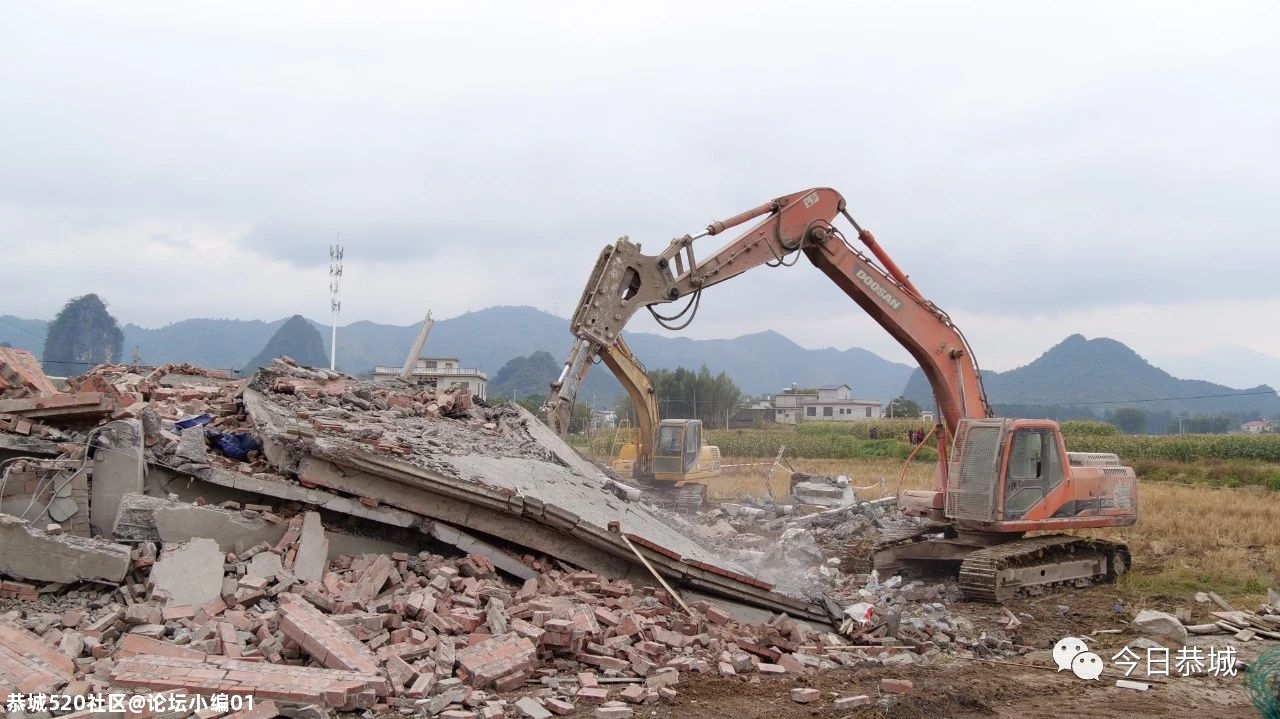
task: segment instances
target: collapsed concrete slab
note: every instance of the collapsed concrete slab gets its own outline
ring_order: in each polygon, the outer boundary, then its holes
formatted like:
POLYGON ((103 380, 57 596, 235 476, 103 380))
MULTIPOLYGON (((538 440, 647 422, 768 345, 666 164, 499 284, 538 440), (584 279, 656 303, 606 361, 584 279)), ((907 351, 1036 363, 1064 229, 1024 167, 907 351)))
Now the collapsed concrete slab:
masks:
POLYGON ((61 453, 61 447, 59 443, 51 440, 14 434, 2 433, 0 437, 0 456, 6 454, 45 457, 55 457, 61 453))
POLYGON ((321 509, 364 519, 394 527, 408 528, 421 520, 417 515, 387 506, 369 506, 349 497, 341 496, 315 488, 310 488, 281 481, 280 477, 272 475, 247 475, 229 471, 213 466, 197 468, 193 474, 180 476, 197 478, 201 483, 214 485, 242 493, 248 493, 288 501, 294 501, 321 509))
POLYGON ((168 543, 180 543, 196 538, 211 539, 222 552, 233 552, 263 542, 274 545, 286 533, 284 524, 270 522, 262 518, 213 506, 182 503, 147 495, 130 493, 123 496, 114 530, 117 537, 134 541, 154 541, 168 543))
POLYGON ((128 493, 142 491, 145 479, 146 463, 144 456, 143 432, 142 423, 135 419, 113 421, 102 427, 98 433, 99 447, 95 456, 90 498, 90 524, 99 535, 110 535, 113 531, 123 496, 128 493))
POLYGON ((167 546, 152 569, 150 579, 154 593, 165 596, 171 605, 203 606, 219 598, 222 591, 224 554, 213 540, 204 538, 195 538, 184 544, 167 546))
POLYGON ((613 578, 652 583, 651 566, 674 585, 807 619, 827 620, 825 608, 770 592, 770 585, 751 576, 745 568, 723 559, 669 526, 643 503, 628 500, 609 487, 603 474, 528 412, 515 406, 504 407, 498 421, 453 421, 392 411, 356 414, 304 403, 297 394, 271 392, 278 381, 259 373, 241 397, 260 434, 266 456, 283 472, 295 475, 303 486, 350 494, 483 535, 489 535, 613 578), (331 413, 345 422, 315 420, 302 424, 312 413, 331 413))
POLYGON ((0 573, 28 580, 69 583, 85 580, 98 580, 116 582, 123 580, 129 569, 130 549, 124 545, 67 534, 50 535, 25 521, 8 515, 0 515, 0 573))
MULTIPOLYGON (((143 494, 126 494, 122 500, 113 535, 122 540, 180 543, 196 538, 212 539, 223 552, 239 552, 261 542, 275 546, 287 532, 287 524, 277 521, 269 521, 259 515, 207 505, 196 505, 143 494)), ((394 542, 324 530, 326 560, 343 554, 386 553, 407 550, 405 546, 394 542)))
POLYGON ((29 419, 87 419, 108 414, 115 410, 115 405, 102 392, 91 392, 64 393, 36 396, 18 399, 0 399, 0 413, 14 414, 29 419))

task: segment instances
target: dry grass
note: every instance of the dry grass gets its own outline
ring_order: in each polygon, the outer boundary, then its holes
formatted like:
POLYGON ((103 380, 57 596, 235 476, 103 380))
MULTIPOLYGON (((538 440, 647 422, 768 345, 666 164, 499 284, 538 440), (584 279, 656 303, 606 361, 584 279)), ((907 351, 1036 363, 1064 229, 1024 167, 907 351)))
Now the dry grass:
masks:
POLYGON ((906 479, 902 479, 904 463, 896 459, 826 460, 790 460, 775 469, 771 461, 754 458, 730 458, 723 461, 728 466, 720 478, 707 482, 709 498, 725 500, 750 496, 759 497, 767 496, 766 479, 771 484, 774 496, 783 497, 789 493, 789 479, 791 470, 833 476, 846 475, 856 487, 870 489, 860 489, 859 496, 872 499, 894 494, 899 481, 903 481, 903 488, 914 489, 932 486, 933 463, 912 462, 907 468, 906 479))
MULTIPOLYGON (((1094 535, 1128 543, 1134 557, 1134 571, 1116 587, 1126 598, 1140 605, 1162 598, 1184 601, 1195 591, 1215 591, 1242 607, 1254 606, 1265 597, 1267 587, 1280 587, 1280 498, 1274 493, 1258 488, 1230 488, 1157 482, 1139 482, 1139 521, 1131 527, 1097 530, 1094 535)), ((848 475, 857 487, 877 484, 882 476, 886 484, 858 492, 869 499, 895 494, 904 464, 895 460, 802 460, 790 462, 794 470, 818 474, 848 475)), ((709 496, 718 499, 765 495, 765 483, 771 463, 766 461, 763 466, 732 467, 709 485, 709 496)), ((924 489, 932 486, 934 465, 914 462, 907 469, 903 489, 924 489)), ((789 468, 775 469, 771 481, 775 497, 788 493, 789 468)), ((756 464, 761 460, 728 458, 725 464, 756 464)))
POLYGON ((1195 591, 1214 591, 1237 602, 1240 608, 1255 608, 1270 586, 1280 587, 1275 581, 1280 574, 1280 503, 1273 492, 1252 488, 1235 489, 1139 482, 1138 521, 1135 526, 1096 532, 1100 535, 1128 543, 1133 554, 1135 569, 1120 585, 1120 589, 1140 603, 1159 597, 1183 599, 1195 591))

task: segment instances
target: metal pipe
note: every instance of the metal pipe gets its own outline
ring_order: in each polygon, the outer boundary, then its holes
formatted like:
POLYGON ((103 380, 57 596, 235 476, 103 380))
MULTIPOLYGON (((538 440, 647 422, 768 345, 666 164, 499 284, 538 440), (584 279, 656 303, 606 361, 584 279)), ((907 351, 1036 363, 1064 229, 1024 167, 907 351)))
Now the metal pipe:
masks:
POLYGON ((872 233, 861 228, 849 213, 841 208, 841 213, 853 226, 858 232, 858 237, 871 251, 884 267, 891 277, 897 281, 906 289, 919 298, 923 297, 919 291, 904 273, 888 255, 875 239, 872 233))
POLYGON ((771 201, 755 208, 740 213, 725 220, 714 222, 708 225, 706 234, 711 235, 715 235, 728 229, 775 210, 777 206, 776 201, 771 201))

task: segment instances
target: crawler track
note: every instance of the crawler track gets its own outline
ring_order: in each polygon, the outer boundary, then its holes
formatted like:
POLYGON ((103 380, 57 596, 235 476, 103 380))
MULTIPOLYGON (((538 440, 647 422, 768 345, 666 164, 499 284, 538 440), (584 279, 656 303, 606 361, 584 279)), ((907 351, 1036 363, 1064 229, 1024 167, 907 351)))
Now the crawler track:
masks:
POLYGON ((965 600, 1000 603, 1016 596, 1037 595, 1057 588, 1068 587, 1076 588, 1113 580, 1127 569, 1130 563, 1129 550, 1125 545, 1101 540, 1063 535, 1052 535, 1020 539, 992 547, 976 550, 965 557, 961 564, 959 581, 965 600))

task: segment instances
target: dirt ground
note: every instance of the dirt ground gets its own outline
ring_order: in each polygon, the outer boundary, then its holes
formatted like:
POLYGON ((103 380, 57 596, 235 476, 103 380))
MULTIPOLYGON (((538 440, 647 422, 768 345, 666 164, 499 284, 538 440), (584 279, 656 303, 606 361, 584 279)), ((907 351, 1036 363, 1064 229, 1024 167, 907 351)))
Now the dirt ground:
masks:
MULTIPOLYGON (((1257 718, 1258 714, 1245 694, 1243 668, 1233 677, 1163 677, 1145 693, 1113 686, 1124 671, 1110 667, 1112 656, 1139 634, 1129 631, 1116 610, 1117 597, 1106 586, 1012 602, 1007 605, 1024 622, 1014 636, 1016 643, 1036 649, 1022 658, 992 661, 941 656, 929 665, 858 670, 843 669, 796 677, 683 678, 675 701, 635 713, 657 719, 731 717, 735 719, 776 719, 821 717, 970 718, 1046 719, 1060 717, 1168 717, 1176 719, 1257 718), (1049 649, 1065 636, 1089 636, 1094 650, 1109 664, 1108 672, 1096 681, 1087 681, 1054 667, 1049 649), (877 685, 881 678, 908 679, 914 683, 914 691, 902 696, 881 696, 877 685), (873 705, 851 711, 835 711, 835 698, 862 694, 872 697, 873 705), (821 689, 823 698, 809 704, 792 702, 789 691, 797 686, 821 689), (1090 636, 1094 629, 1122 629, 1122 633, 1090 636)), ((1003 623, 1004 612, 999 607, 961 602, 951 610, 983 627, 1003 623)), ((1254 641, 1243 645, 1233 642, 1243 663, 1275 643, 1254 641)), ((1201 647, 1224 647, 1231 639, 1223 635, 1195 638, 1201 647)), ((1130 679, 1145 680, 1145 670, 1140 666, 1130 679)), ((1162 642, 1176 652, 1178 646, 1166 641, 1162 642)))
POLYGON ((636 714, 660 718, 732 717, 736 719, 777 719, 821 717, 969 718, 984 717, 1031 719, 1066 717, 1161 717, 1196 719, 1247 717, 1255 719, 1258 715, 1243 692, 1241 679, 1175 678, 1146 692, 1115 688, 1114 682, 1087 682, 1065 672, 992 665, 975 661, 958 660, 944 665, 859 671, 840 670, 799 678, 760 679, 756 684, 744 679, 711 678, 682 682, 679 696, 672 702, 636 714), (910 679, 915 686, 906 696, 880 698, 878 687, 879 678, 910 679), (872 705, 851 711, 835 711, 832 705, 835 697, 867 694, 874 700, 872 705), (808 705, 790 700, 790 689, 802 686, 820 689, 824 696, 808 705))
MULTIPOLYGON (((800 676, 683 677, 674 701, 637 709, 635 716, 656 719, 696 718, 771 719, 842 717, 1049 719, 1059 717, 1092 717, 1200 719, 1223 718, 1257 719, 1258 715, 1245 693, 1243 666, 1234 677, 1157 677, 1146 692, 1117 688, 1114 681, 1125 675, 1109 661, 1127 642, 1142 635, 1132 632, 1122 620, 1134 614, 1125 606, 1123 617, 1116 609, 1117 595, 1106 586, 1012 602, 1007 605, 1023 622, 1013 637, 1015 643, 1035 649, 1021 658, 988 661, 940 655, 927 666, 883 667, 863 670, 841 669, 800 676), (1088 636, 1093 650, 1109 664, 1108 672, 1096 681, 1085 681, 1068 672, 1057 672, 1049 652, 1053 645, 1066 636, 1088 636), (915 685, 911 692, 902 696, 881 695, 877 686, 881 678, 908 679, 915 685), (854 710, 834 710, 835 698, 866 694, 872 698, 872 705, 854 710), (823 697, 806 705, 791 701, 790 691, 798 686, 821 689, 823 697), (1094 629, 1121 629, 1122 633, 1091 635, 1094 629)), ((989 605, 959 602, 951 607, 953 613, 970 618, 977 626, 996 626, 1005 622, 1003 609, 989 605)), ((1245 663, 1276 643, 1256 641, 1236 644, 1240 661, 1245 663)), ((1195 638, 1198 646, 1223 648, 1230 640, 1226 635, 1195 638)), ((1145 670, 1140 666, 1130 679, 1145 681, 1145 670)), ((1166 640, 1161 643, 1176 652, 1178 646, 1166 640)), ((1161 607, 1171 613, 1177 606, 1161 607)), ((1193 607, 1200 614, 1209 608, 1193 607)), ((580 708, 578 716, 591 716, 580 708)))

